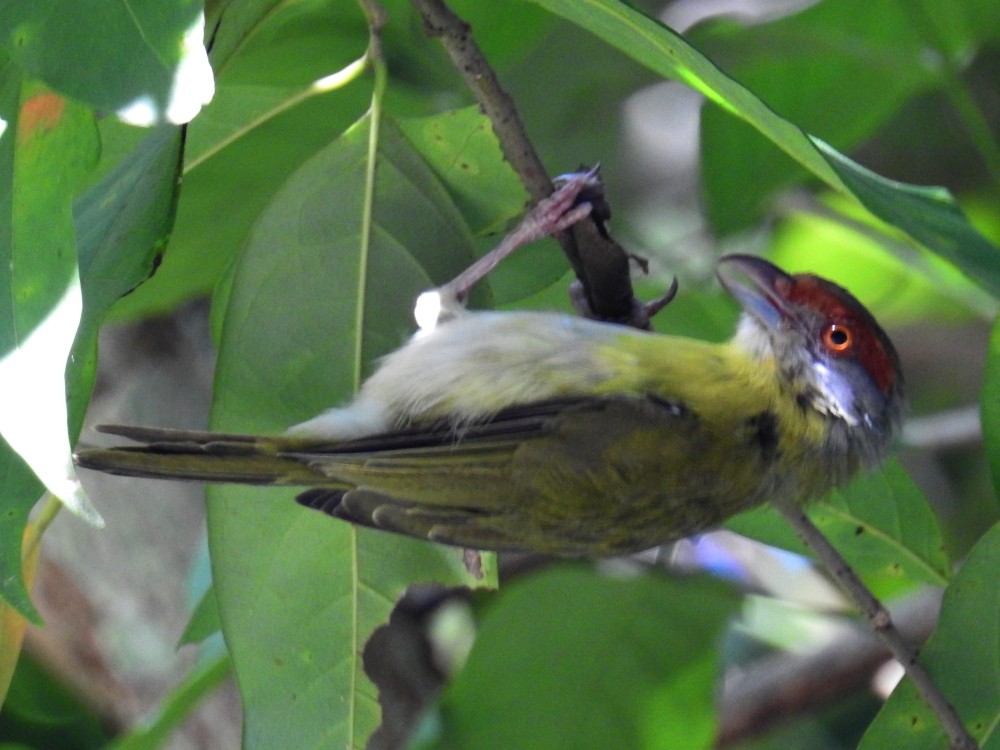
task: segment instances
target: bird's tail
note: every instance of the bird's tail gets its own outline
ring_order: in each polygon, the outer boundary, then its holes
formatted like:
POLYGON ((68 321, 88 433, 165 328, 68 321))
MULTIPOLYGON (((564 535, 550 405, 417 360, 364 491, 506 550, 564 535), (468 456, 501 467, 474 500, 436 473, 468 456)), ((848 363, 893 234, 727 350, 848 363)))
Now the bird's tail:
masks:
POLYGON ((259 436, 115 425, 101 425, 96 430, 135 441, 136 445, 107 448, 81 448, 73 455, 77 466, 125 476, 171 479, 184 479, 211 482, 268 485, 333 486, 340 484, 310 466, 288 454, 312 452, 331 445, 314 439, 279 436, 259 436))

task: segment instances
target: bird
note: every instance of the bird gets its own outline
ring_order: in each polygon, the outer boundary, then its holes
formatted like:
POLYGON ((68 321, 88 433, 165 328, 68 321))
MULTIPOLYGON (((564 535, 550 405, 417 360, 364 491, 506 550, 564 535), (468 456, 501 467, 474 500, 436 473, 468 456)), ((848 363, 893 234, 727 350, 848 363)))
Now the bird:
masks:
POLYGON ((471 549, 529 552, 562 557, 609 557, 637 552, 716 528, 732 515, 776 499, 804 505, 886 459, 907 407, 900 361, 894 345, 870 312, 843 287, 813 274, 790 274, 761 257, 733 254, 719 259, 716 278, 742 309, 733 337, 722 344, 646 331, 561 313, 532 311, 463 311, 413 338, 385 357, 349 404, 329 410, 278 435, 254 436, 118 425, 97 428, 132 442, 112 448, 81 448, 74 456, 78 466, 128 476, 300 487, 299 504, 353 524, 471 549))

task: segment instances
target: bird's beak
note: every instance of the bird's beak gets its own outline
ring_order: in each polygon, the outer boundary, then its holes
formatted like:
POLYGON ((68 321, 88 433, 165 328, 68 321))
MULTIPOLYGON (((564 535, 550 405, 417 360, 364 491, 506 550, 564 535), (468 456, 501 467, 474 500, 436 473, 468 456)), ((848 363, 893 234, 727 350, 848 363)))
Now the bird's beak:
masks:
POLYGON ((747 255, 729 255, 720 259, 717 270, 717 277, 724 288, 741 306, 745 311, 756 318, 768 329, 776 330, 784 319, 792 316, 787 299, 789 292, 795 283, 795 279, 776 266, 761 258, 747 255))

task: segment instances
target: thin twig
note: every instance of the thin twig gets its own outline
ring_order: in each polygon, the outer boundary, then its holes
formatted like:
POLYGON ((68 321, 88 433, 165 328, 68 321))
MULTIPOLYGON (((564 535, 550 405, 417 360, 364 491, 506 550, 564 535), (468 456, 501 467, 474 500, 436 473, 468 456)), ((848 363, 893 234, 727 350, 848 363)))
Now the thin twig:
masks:
POLYGON ((925 668, 917 659, 916 653, 897 630, 886 608, 867 588, 846 561, 808 517, 801 507, 788 500, 774 500, 773 504, 807 546, 823 564, 845 592, 868 619, 876 633, 880 636, 896 659, 901 664, 922 698, 938 718, 949 737, 949 745, 952 750, 977 750, 978 744, 968 732, 954 709, 940 691, 925 668))
MULTIPOLYGON (((446 52, 472 92, 486 117, 490 120, 504 156, 518 175, 533 202, 537 203, 553 192, 552 182, 526 131, 524 124, 511 97, 502 87, 496 74, 473 38, 469 24, 456 15, 442 0, 411 0, 421 16, 427 33, 440 39, 446 52)), ((557 237, 582 286, 588 315, 598 319, 619 322, 642 328, 649 328, 643 305, 634 298, 627 254, 614 240, 602 234, 593 222, 583 222, 557 237)))
POLYGON ((497 76, 473 38, 469 24, 456 15, 442 0, 413 0, 413 4, 421 14, 426 32, 431 36, 439 38, 448 55, 472 92, 486 117, 490 120, 505 158, 519 176, 532 201, 538 202, 553 192, 552 182, 539 156, 527 135, 524 124, 511 97, 502 87, 497 76))
POLYGON ((982 440, 982 430, 979 404, 973 404, 917 417, 910 417, 904 426, 902 436, 902 443, 908 447, 940 450, 951 449, 978 443, 982 440))

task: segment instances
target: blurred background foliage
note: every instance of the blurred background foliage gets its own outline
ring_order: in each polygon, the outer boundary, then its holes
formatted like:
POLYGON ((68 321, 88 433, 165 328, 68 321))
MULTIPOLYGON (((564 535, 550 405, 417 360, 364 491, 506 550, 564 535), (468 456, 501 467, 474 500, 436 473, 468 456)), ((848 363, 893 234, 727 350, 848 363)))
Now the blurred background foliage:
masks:
MULTIPOLYGON (((813 514, 916 640, 933 631, 940 589, 947 586, 940 626, 923 654, 984 747, 994 747, 1000 710, 995 572, 1000 401, 994 324, 1000 275, 1000 199, 1000 3, 990 0, 871 3, 860 0, 677 0, 670 2, 452 0, 518 107, 531 138, 551 175, 600 161, 618 239, 650 265, 636 280, 640 298, 656 296, 677 276, 681 294, 655 321, 660 330, 719 340, 729 335, 738 312, 713 282, 714 259, 729 251, 762 253, 789 270, 813 270, 851 289, 887 327, 902 354, 913 408, 895 463, 824 501, 813 514), (788 156, 791 140, 768 138, 740 112, 747 102, 692 74, 695 50, 790 122, 891 181, 947 187, 982 238, 951 214, 936 224, 941 242, 931 249, 788 156), (694 51, 674 42, 637 10, 679 32, 694 51)), ((0 138, 6 263, 4 321, 23 321, 16 303, 35 289, 54 304, 64 290, 52 281, 56 260, 27 264, 30 254, 48 252, 31 232, 31 153, 78 154, 99 133, 100 155, 46 195, 54 229, 79 259, 83 309, 73 349, 52 354, 57 373, 72 353, 65 386, 73 440, 93 390, 95 419, 205 427, 209 398, 184 395, 207 386, 212 344, 218 349, 210 424, 229 430, 277 430, 349 395, 374 360, 406 339, 412 298, 490 247, 523 210, 527 197, 453 67, 406 0, 385 0, 384 66, 365 59, 370 28, 354 0, 176 0, 127 19, 110 0, 77 17, 53 0, 0 9, 0 115, 10 126, 0 138), (121 345, 105 338, 98 372, 96 335, 107 320, 129 344, 171 356, 169 379, 129 359, 134 385, 113 373, 121 345), (173 342, 179 326, 194 333, 194 354, 173 342), (197 64, 205 38, 212 70, 197 64), (101 412, 115 386, 128 392, 101 412)), ((5 445, 2 468, 0 687, 18 662, 0 716, 0 748, 220 747, 190 727, 205 698, 235 671, 243 704, 211 715, 251 747, 368 747, 475 748, 944 747, 943 736, 906 688, 881 708, 897 677, 832 585, 805 559, 724 531, 630 560, 591 565, 484 556, 482 575, 469 574, 457 553, 345 527, 295 508, 287 491, 210 490, 207 530, 186 516, 193 546, 207 538, 211 557, 173 554, 182 600, 157 644, 166 652, 180 639, 188 656, 175 685, 151 695, 100 693, 102 682, 31 629, 21 652, 22 614, 38 620, 21 575, 21 538, 42 487, 5 445), (487 591, 417 586, 393 609, 408 583, 487 586, 487 591)), ((89 607, 119 612, 61 630, 68 598, 35 593, 49 632, 67 641, 85 634, 98 662, 115 663, 115 643, 128 643, 135 592, 162 580, 153 564, 134 580, 95 559, 98 533, 61 518, 40 565, 57 561, 89 607)), ((567 310, 567 262, 551 239, 520 252, 493 275, 475 304, 567 310)), ((156 483, 121 489, 90 479, 87 488, 124 547, 155 547, 152 514, 172 501, 156 483)), ((763 510, 734 520, 732 530, 800 552, 784 525, 763 510)), ((879 182, 893 203, 906 187, 879 182)))

